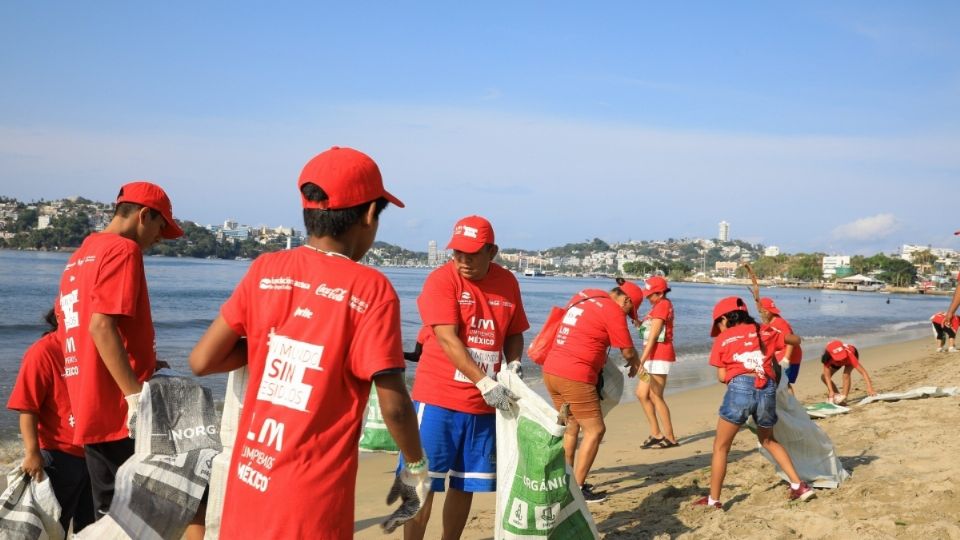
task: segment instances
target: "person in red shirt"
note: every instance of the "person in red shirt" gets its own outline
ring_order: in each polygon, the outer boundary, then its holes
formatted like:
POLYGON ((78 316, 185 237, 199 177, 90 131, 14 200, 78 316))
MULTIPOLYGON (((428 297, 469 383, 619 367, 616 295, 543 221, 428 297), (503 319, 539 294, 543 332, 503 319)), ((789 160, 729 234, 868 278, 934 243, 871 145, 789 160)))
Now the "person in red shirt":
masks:
POLYGON ((596 492, 585 482, 597 454, 605 432, 605 424, 601 413, 600 400, 596 386, 606 361, 608 347, 617 347, 630 367, 629 376, 634 376, 641 365, 628 328, 625 315, 636 321, 638 308, 643 302, 643 292, 638 285, 618 278, 618 286, 608 291, 588 289, 579 292, 569 301, 563 318, 542 368, 545 385, 557 409, 567 402, 570 408, 564 439, 565 460, 573 469, 575 479, 587 503, 602 502, 607 497, 602 493, 596 492), (577 442, 581 431, 583 435, 577 460, 577 442))
POLYGON ((660 276, 653 276, 644 282, 643 293, 653 308, 644 318, 640 327, 641 335, 644 340, 644 347, 640 359, 644 372, 650 376, 641 376, 636 388, 636 396, 641 404, 649 424, 650 436, 641 444, 641 448, 668 448, 678 446, 678 442, 673 429, 670 411, 663 394, 670 369, 676 360, 676 356, 673 343, 674 311, 672 303, 666 296, 671 290, 664 278, 660 276))
POLYGON ((90 234, 69 260, 61 277, 58 300, 55 306, 65 365, 64 375, 75 420, 74 443, 84 447, 97 520, 108 512, 113 496, 116 471, 134 452, 134 442, 129 436, 128 424, 139 400, 142 383, 151 377, 157 366, 153 326, 142 254, 163 238, 174 239, 184 234, 173 218, 171 201, 161 187, 151 183, 138 181, 121 186, 112 220, 103 231, 90 234))
POLYGON ((957 352, 955 345, 956 330, 960 329, 960 317, 953 316, 949 324, 945 324, 946 319, 944 312, 938 312, 931 317, 932 326, 935 334, 935 338, 938 344, 937 352, 957 352))
POLYGON ((20 470, 37 480, 42 480, 44 473, 49 476, 52 488, 62 511, 59 521, 64 531, 68 531, 72 521, 75 534, 94 521, 90 484, 83 448, 73 443, 73 418, 64 377, 64 360, 61 345, 57 335, 57 322, 52 308, 44 318, 51 328, 26 351, 15 383, 7 404, 8 408, 19 412, 19 423, 25 454, 20 470))
MULTIPOLYGON (((793 386, 797 379, 802 359, 802 349, 800 345, 786 343, 784 347, 775 351, 775 360, 782 365, 784 361, 789 362, 784 372, 788 379, 790 394, 794 393, 793 386)), ((778 330, 784 335, 794 334, 792 326, 781 316, 781 312, 772 298, 762 297, 759 303, 759 311, 763 322, 778 330)))
POLYGON ((420 513, 405 525, 404 539, 422 539, 430 517, 434 491, 445 491, 446 476, 450 478, 443 511, 443 539, 460 538, 468 517, 474 492, 494 492, 496 484, 494 407, 507 411, 516 396, 494 380, 504 359, 507 367, 519 373, 523 344, 523 332, 529 328, 516 276, 493 261, 498 251, 492 226, 484 217, 474 215, 458 220, 447 248, 453 250, 452 259, 427 277, 417 302, 423 325, 432 328, 432 332, 421 332, 424 342, 413 385, 412 394, 420 422, 420 432, 430 464, 431 491, 420 513))
POLYGON ((774 438, 773 429, 778 420, 776 409, 776 373, 774 369, 774 351, 783 347, 785 343, 800 344, 800 338, 794 335, 786 335, 767 325, 760 325, 750 316, 742 299, 738 297, 726 297, 714 306, 711 334, 714 339, 709 364, 717 368, 718 380, 728 386, 720 408, 711 462, 710 493, 693 504, 721 509, 720 494, 726 471, 728 454, 734 438, 747 419, 752 417, 756 424, 758 441, 770 454, 789 479, 789 499, 805 501, 814 496, 814 491, 800 479, 786 449, 774 438))
POLYGON ((823 366, 823 372, 821 379, 827 387, 828 401, 840 405, 844 404, 851 388, 851 372, 855 369, 860 373, 866 383, 868 394, 872 396, 876 394, 867 370, 859 363, 859 352, 853 345, 844 343, 837 339, 828 343, 821 359, 823 366), (841 368, 844 370, 842 378, 843 382, 843 391, 839 392, 831 377, 841 368))
POLYGON ((402 202, 384 189, 380 170, 369 156, 351 148, 333 147, 308 161, 298 180, 308 241, 300 248, 259 255, 189 356, 190 367, 198 375, 225 372, 247 365, 249 378, 235 443, 223 504, 220 538, 288 538, 347 539, 353 537, 355 489, 361 424, 373 380, 386 426, 408 462, 388 493, 388 505, 400 496, 402 504, 382 525, 389 532, 420 510, 427 488, 427 466, 421 448, 415 414, 405 386, 399 299, 392 285, 381 272, 357 263, 371 247, 378 230, 380 212, 390 203, 403 208, 402 202))

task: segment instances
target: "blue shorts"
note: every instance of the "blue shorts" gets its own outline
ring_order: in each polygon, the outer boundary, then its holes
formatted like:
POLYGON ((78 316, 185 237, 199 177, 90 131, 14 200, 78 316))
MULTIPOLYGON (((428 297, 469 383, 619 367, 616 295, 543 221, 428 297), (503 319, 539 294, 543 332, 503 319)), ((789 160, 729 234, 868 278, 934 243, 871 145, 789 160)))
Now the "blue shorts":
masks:
POLYGON ((789 364, 784 373, 787 377, 790 384, 795 384, 797 378, 799 373, 800 368, 800 364, 789 364))
MULTIPOLYGON (((456 411, 437 406, 413 401, 417 413, 421 442, 429 462, 430 490, 437 492, 445 492, 445 478, 449 475, 451 488, 466 492, 493 492, 496 488, 495 414, 473 414, 456 411)), ((403 466, 404 460, 401 454, 398 470, 403 466)))
POLYGON ((753 417, 758 427, 765 428, 772 428, 778 421, 776 410, 776 385, 772 379, 768 379, 765 388, 759 389, 754 387, 755 378, 748 375, 739 375, 730 380, 719 411, 720 418, 737 425, 743 425, 749 417, 753 417))

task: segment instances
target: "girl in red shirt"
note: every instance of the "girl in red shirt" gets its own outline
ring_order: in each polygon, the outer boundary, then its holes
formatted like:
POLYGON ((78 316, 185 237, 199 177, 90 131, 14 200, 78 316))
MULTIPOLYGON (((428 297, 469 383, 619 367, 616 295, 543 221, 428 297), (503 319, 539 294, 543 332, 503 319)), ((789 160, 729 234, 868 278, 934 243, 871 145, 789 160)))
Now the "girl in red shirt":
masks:
POLYGON ((664 277, 654 276, 646 280, 644 287, 644 295, 653 308, 645 317, 641 325, 641 335, 645 341, 640 361, 646 376, 642 375, 636 389, 636 395, 642 406, 650 428, 650 436, 642 443, 641 448, 667 448, 679 446, 673 429, 670 411, 664 399, 664 391, 668 375, 676 357, 673 343, 674 309, 672 303, 666 296, 670 289, 664 277))
POLYGON ((718 379, 728 387, 720 408, 712 456, 710 494, 698 500, 693 504, 723 509, 719 498, 726 471, 728 453, 736 434, 750 416, 756 423, 758 440, 774 459, 790 480, 789 499, 805 501, 814 496, 813 490, 799 478, 788 452, 773 436, 773 428, 777 421, 776 404, 776 374, 774 370, 773 351, 787 343, 798 345, 801 339, 793 334, 786 336, 772 327, 756 323, 749 314, 743 300, 737 297, 727 297, 718 302, 714 308, 711 336, 715 338, 710 357, 710 364, 718 368, 718 379))

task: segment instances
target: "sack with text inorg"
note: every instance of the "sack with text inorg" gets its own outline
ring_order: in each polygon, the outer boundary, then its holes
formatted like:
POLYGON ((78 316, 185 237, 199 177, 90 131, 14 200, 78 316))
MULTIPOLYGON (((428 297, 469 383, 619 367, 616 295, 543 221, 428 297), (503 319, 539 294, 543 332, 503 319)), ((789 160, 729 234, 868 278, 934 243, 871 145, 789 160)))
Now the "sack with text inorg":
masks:
POLYGON ((510 411, 497 410, 496 424, 497 438, 497 471, 495 533, 495 540, 544 539, 586 539, 599 537, 595 524, 572 474, 564 459, 563 440, 565 426, 558 424, 558 412, 533 391, 515 374, 508 370, 502 370, 497 380, 520 398, 510 411))

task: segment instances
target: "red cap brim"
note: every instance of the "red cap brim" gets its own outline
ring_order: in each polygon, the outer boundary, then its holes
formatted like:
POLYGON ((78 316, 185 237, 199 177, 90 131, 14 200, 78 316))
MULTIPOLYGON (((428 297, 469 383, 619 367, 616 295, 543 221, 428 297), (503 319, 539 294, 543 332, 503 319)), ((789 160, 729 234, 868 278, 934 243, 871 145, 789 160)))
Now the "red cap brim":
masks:
POLYGON ((388 192, 389 191, 384 190, 383 196, 391 203, 398 207, 402 208, 405 207, 404 203, 395 196, 388 192))
POLYGON ((463 236, 454 236, 445 248, 451 249, 465 253, 469 253, 471 254, 479 252, 485 244, 484 242, 467 238, 463 236))

